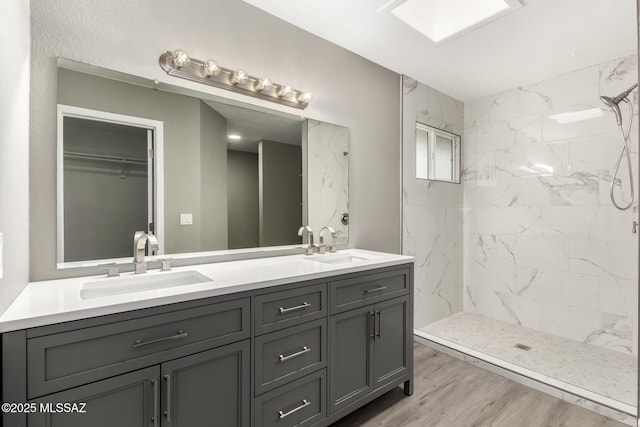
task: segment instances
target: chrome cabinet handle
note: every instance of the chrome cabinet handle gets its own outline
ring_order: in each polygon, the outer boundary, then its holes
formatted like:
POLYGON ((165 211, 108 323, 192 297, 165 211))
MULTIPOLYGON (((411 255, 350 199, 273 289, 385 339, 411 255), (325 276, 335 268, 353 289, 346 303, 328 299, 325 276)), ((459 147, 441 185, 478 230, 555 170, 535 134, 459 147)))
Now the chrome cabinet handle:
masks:
POLYGON ((365 294, 382 291, 387 289, 387 286, 380 286, 372 289, 364 288, 364 294, 365 294))
POLYGON ((144 346, 161 342, 166 341, 179 339, 188 337, 188 333, 181 330, 179 331, 178 331, 176 335, 174 335, 150 341, 136 340, 133 346, 135 348, 144 346))
POLYGON ((377 316, 377 326, 376 330, 377 330, 376 334, 376 338, 379 339, 380 339, 381 333, 381 312, 379 311, 376 312, 377 316))
POLYGON ((308 347, 303 345, 302 350, 291 354, 286 356, 282 354, 279 355, 279 360, 280 362, 284 362, 303 355, 306 353, 310 352, 312 350, 308 347))
POLYGON ((165 374, 164 377, 166 381, 166 409, 164 412, 164 414, 167 420, 167 424, 171 424, 171 374, 165 374))
POLYGON ((288 416, 302 409, 311 404, 311 402, 304 399, 302 400, 302 405, 299 406, 285 413, 282 410, 278 412, 280 420, 281 419, 283 419, 288 416))
POLYGON ((296 306, 288 308, 280 307, 279 310, 279 314, 283 314, 294 311, 305 309, 311 306, 311 304, 307 302, 303 302, 303 304, 296 306))
POLYGON ((157 377, 151 380, 153 392, 153 414, 151 419, 154 427, 159 427, 159 394, 160 392, 157 377))
POLYGON ((370 335, 370 339, 375 340, 375 314, 372 310, 371 312, 369 312, 370 319, 369 328, 370 335))

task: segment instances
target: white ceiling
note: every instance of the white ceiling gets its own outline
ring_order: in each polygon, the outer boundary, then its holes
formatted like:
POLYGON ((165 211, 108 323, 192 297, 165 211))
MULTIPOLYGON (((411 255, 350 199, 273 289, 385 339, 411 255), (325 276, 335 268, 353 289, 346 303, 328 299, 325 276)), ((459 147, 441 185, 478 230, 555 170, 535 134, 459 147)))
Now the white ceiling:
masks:
MULTIPOLYGON (((467 101, 515 87, 534 83, 568 72, 620 57, 636 53, 636 0, 526 0, 524 7, 461 36, 436 46, 433 42, 404 23, 390 12, 390 6, 377 13, 390 0, 243 0, 267 12, 401 74, 405 74, 463 101, 467 101)), ((391 6, 400 4, 403 0, 396 0, 391 6)))

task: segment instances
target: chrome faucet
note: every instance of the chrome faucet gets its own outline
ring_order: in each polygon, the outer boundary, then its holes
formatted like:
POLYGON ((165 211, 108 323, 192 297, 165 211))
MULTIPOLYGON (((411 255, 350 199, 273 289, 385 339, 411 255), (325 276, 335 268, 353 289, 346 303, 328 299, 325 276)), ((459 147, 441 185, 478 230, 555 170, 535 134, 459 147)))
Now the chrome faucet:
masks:
POLYGON ((304 225, 299 228, 298 232, 298 236, 303 236, 305 230, 306 232, 307 230, 308 238, 309 242, 307 247, 305 249, 305 254, 308 255, 312 255, 315 251, 314 241, 313 237, 313 233, 312 229, 308 225, 304 225))
POLYGON ((145 256, 145 248, 148 241, 149 244, 150 253, 155 250, 157 251, 159 248, 158 242, 155 236, 151 233, 146 233, 142 231, 136 231, 133 244, 134 258, 135 274, 146 273, 147 270, 145 256))
POLYGON ((321 255, 325 253, 327 249, 332 253, 337 251, 336 250, 334 244, 334 240, 336 236, 336 232, 332 227, 326 226, 320 230, 319 235, 319 242, 318 251, 321 255), (328 249, 324 244, 324 242, 323 233, 325 231, 329 232, 332 238, 332 245, 328 246, 328 249))

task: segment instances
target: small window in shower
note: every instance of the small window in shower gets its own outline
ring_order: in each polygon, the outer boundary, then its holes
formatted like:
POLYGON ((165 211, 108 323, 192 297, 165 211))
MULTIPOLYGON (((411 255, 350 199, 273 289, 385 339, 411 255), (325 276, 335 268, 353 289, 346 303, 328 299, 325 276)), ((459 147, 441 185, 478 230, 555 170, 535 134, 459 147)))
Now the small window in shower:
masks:
POLYGON ((456 183, 460 183, 460 136, 446 131, 429 126, 420 123, 416 123, 416 178, 456 183))

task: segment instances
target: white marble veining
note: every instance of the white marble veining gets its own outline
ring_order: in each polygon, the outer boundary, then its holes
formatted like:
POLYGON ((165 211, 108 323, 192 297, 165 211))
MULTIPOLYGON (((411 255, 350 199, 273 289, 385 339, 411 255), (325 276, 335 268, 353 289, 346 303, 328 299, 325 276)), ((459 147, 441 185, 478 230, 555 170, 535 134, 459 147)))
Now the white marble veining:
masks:
POLYGON ((422 331, 450 342, 455 343, 480 354, 496 358, 499 365, 508 364, 523 368, 534 373, 547 383, 574 393, 582 397, 597 401, 628 413, 635 413, 637 390, 637 357, 605 348, 594 346, 516 325, 500 322, 484 316, 465 313, 460 313, 421 329, 422 331), (516 348, 515 344, 523 344, 532 348, 528 351, 516 348))
MULTIPOLYGON (((203 282, 178 286, 139 290, 135 292, 115 293, 93 298, 83 298, 82 289, 91 284, 119 278, 106 279, 104 275, 34 282, 28 285, 0 318, 0 332, 4 332, 132 310, 262 288, 278 285, 333 276, 346 273, 362 271, 373 268, 404 264, 413 261, 413 257, 356 249, 351 249, 323 255, 324 262, 313 262, 313 256, 299 255, 281 256, 174 268, 168 273, 157 270, 147 272, 145 278, 160 277, 164 274, 194 271, 211 280, 203 282), (353 262, 326 262, 331 258, 353 262)), ((134 273, 125 273, 120 278, 131 278, 134 273)))
MULTIPOLYGON (((615 96, 637 81, 637 56, 633 55, 583 69, 535 84, 510 90, 465 104, 465 125, 463 141, 464 235, 464 310, 514 324, 538 329, 567 338, 630 354, 637 354, 637 273, 638 263, 637 234, 630 233, 635 212, 615 210, 609 199, 609 185, 621 143, 614 116, 599 99, 600 95, 615 96), (603 117, 566 124, 561 124, 549 117, 560 112, 575 111, 587 108, 601 108, 603 117)), ((636 187, 638 180, 638 132, 636 116, 630 139, 636 187)), ((626 163, 622 163, 621 186, 616 186, 617 193, 628 191, 626 163)), ((631 96, 637 112, 637 96, 635 91, 631 96)))
POLYGON ((316 233, 326 226, 332 227, 336 232, 334 244, 342 247, 348 243, 348 224, 343 224, 341 220, 344 213, 349 213, 348 198, 348 165, 349 141, 347 128, 309 119, 307 123, 308 139, 313 139, 314 144, 309 144, 306 148, 306 176, 310 177, 308 182, 307 205, 308 224, 316 233))
POLYGON ((462 103, 411 78, 403 75, 403 231, 402 254, 415 256, 415 301, 414 320, 416 327, 424 326, 462 310, 463 297, 462 266, 462 219, 463 215, 462 200, 462 184, 457 184, 416 179, 415 134, 415 123, 419 122, 461 135, 464 127, 462 103))

